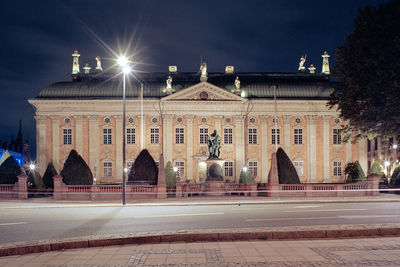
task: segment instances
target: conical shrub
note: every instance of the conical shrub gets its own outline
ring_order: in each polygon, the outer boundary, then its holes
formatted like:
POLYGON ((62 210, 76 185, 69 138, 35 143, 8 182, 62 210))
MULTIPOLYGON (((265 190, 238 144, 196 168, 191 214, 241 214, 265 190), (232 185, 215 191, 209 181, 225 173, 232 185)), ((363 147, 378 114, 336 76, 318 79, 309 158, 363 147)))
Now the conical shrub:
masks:
POLYGON ((137 183, 155 185, 157 184, 158 168, 153 158, 147 150, 143 149, 138 156, 135 161, 130 171, 128 178, 128 182, 133 183, 137 183))
POLYGON ((60 174, 63 178, 63 182, 67 185, 93 185, 93 176, 89 167, 83 159, 75 150, 71 150, 65 162, 62 170, 60 174))
POLYGON ((45 189, 46 188, 54 188, 54 182, 53 178, 56 174, 57 176, 57 171, 56 171, 54 166, 52 162, 49 162, 45 172, 43 176, 43 181, 45 189))
POLYGON ((176 186, 176 174, 174 170, 173 169, 171 161, 168 161, 165 168, 166 184, 167 187, 172 188, 176 186))
POLYGON ((13 156, 9 156, 2 164, 0 167, 0 184, 13 184, 18 181, 18 180, 17 176, 21 174, 23 171, 22 167, 20 166, 13 156))
POLYGON ((282 148, 278 148, 276 155, 277 157, 278 172, 279 180, 279 184, 300 184, 300 180, 295 168, 287 155, 282 148))

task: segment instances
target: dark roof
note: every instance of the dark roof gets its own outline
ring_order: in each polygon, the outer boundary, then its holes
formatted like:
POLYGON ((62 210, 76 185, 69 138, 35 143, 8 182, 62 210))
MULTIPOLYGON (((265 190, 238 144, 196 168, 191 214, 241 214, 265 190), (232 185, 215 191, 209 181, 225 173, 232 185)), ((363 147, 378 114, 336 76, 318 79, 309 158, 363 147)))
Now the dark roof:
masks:
MULTIPOLYGON (((333 90, 332 84, 326 75, 301 73, 237 73, 233 74, 217 73, 209 73, 207 82, 231 92, 235 89, 234 82, 237 75, 241 83, 241 89, 245 91, 248 98, 273 98, 273 85, 277 84, 277 98, 284 99, 317 99, 326 100, 333 90)), ((35 99, 110 99, 122 97, 122 77, 105 73, 98 73, 86 75, 79 74, 71 81, 54 83, 43 89, 35 99)), ((137 98, 140 93, 140 82, 142 82, 144 87, 143 94, 145 98, 160 98, 167 95, 163 92, 166 88, 166 80, 170 74, 173 78, 172 87, 175 92, 179 91, 199 83, 201 76, 197 73, 179 73, 175 74, 163 73, 142 73, 137 78, 130 77, 127 80, 126 91, 126 98, 137 98)))

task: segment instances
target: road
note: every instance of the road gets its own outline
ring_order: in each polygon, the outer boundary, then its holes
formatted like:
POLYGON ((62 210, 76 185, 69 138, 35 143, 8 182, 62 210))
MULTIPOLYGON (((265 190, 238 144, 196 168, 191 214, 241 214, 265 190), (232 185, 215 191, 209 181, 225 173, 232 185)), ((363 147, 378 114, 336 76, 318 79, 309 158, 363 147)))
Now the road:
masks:
POLYGON ((23 241, 66 238, 93 235, 128 233, 154 231, 202 229, 262 227, 319 225, 390 223, 400 222, 400 203, 384 202, 386 203, 357 203, 307 204, 237 205, 183 206, 146 206, 142 207, 126 206, 106 207, 102 206, 86 207, 55 207, 37 208, 33 206, 22 208, 0 208, 0 244, 23 241))

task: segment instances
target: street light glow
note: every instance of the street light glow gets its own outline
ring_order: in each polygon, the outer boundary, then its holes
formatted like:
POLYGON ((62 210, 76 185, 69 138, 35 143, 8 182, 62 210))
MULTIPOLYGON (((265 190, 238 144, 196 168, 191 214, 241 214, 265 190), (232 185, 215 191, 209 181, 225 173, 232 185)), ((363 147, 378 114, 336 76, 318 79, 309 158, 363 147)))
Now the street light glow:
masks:
POLYGON ((124 168, 125 173, 129 172, 128 171, 128 168, 124 168))
POLYGON ((396 145, 395 143, 393 146, 393 149, 397 149, 398 147, 397 143, 396 145))
POLYGON ((387 167, 391 164, 390 163, 389 161, 385 161, 384 163, 385 167, 387 167))
POLYGON ((243 169, 244 172, 247 172, 248 169, 247 166, 244 166, 243 169))
POLYGON ((177 172, 178 170, 178 168, 177 167, 173 167, 174 172, 177 172))
POLYGON ((117 63, 122 67, 123 67, 127 66, 129 62, 127 58, 125 56, 121 56, 117 59, 117 63))
POLYGON ((122 72, 125 74, 127 74, 131 72, 131 67, 128 65, 126 65, 122 67, 122 72))
POLYGON ((35 164, 31 163, 29 166, 30 169, 33 170, 36 168, 35 164))

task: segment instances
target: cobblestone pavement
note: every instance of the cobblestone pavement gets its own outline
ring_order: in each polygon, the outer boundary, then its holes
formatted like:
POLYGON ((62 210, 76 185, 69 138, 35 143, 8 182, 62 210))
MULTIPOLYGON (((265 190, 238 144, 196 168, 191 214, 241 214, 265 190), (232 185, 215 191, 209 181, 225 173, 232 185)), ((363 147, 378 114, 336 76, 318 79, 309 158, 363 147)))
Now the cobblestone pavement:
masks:
POLYGON ((259 240, 255 241, 220 242, 176 243, 168 243, 103 247, 67 250, 16 256, 0 257, 0 266, 9 266, 16 267, 20 266, 73 267, 130 266, 278 266, 382 266, 400 266, 400 237, 388 237, 386 238, 373 238, 318 240, 268 241, 259 240))

